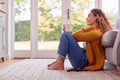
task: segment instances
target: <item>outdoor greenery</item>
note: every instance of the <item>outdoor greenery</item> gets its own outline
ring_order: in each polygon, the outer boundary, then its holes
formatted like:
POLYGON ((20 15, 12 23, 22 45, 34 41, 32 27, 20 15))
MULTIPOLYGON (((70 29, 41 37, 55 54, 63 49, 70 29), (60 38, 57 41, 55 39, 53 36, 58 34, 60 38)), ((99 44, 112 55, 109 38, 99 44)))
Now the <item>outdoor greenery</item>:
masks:
POLYGON ((17 23, 14 25, 18 27, 15 27, 15 40, 18 41, 29 41, 30 39, 30 21, 21 21, 17 23))
MULTIPOLYGON (((62 22, 61 15, 57 15, 61 9, 62 3, 61 5, 62 1, 61 3, 62 0, 39 0, 38 11, 38 37, 39 41, 54 41, 59 40, 61 33, 61 26, 62 22), (56 14, 55 12, 56 10, 56 14)), ((85 27, 86 26, 86 22, 85 20, 86 16, 84 15, 86 10, 90 8, 89 7, 93 4, 89 1, 91 0, 71 0, 74 5, 74 6, 71 7, 72 21, 72 31, 75 31, 81 28, 81 27, 85 27)), ((15 41, 29 41, 30 39, 30 20, 18 20, 16 17, 15 28, 15 41)), ((26 11, 28 10, 24 7, 28 1, 31 1, 29 0, 15 0, 15 14, 17 18, 20 14, 21 16, 22 11, 26 11)), ((115 19, 115 17, 114 19, 115 14, 113 15, 108 15, 108 16, 111 20, 112 22, 115 19)))

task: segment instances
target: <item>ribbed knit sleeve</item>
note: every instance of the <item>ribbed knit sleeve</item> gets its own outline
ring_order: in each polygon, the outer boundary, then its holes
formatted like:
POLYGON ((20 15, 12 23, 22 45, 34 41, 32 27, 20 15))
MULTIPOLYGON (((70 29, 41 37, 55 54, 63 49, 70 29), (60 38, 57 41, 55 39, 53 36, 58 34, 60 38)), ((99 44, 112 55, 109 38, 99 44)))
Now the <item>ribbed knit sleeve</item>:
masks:
POLYGON ((78 42, 81 41, 92 42, 97 39, 99 39, 99 38, 101 35, 101 33, 99 29, 92 30, 94 29, 92 28, 88 28, 86 29, 81 29, 74 33, 73 32, 73 36, 78 42))

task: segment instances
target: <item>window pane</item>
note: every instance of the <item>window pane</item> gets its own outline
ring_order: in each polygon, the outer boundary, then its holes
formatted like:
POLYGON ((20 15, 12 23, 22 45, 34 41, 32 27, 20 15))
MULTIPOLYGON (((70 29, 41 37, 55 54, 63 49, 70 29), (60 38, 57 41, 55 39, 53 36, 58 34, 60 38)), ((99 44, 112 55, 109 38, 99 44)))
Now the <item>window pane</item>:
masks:
POLYGON ((72 0, 71 5, 71 9, 72 13, 71 11, 72 15, 72 31, 75 31, 81 28, 81 27, 85 27, 86 25, 86 18, 90 10, 95 7, 95 0, 72 0))
POLYGON ((31 18, 30 13, 30 1, 32 0, 15 0, 14 3, 15 17, 15 27, 14 38, 15 50, 30 50, 30 16, 31 18))
POLYGON ((102 8, 108 18, 111 23, 115 23, 116 20, 118 16, 118 9, 119 11, 118 7, 119 9, 118 5, 118 3, 119 5, 118 0, 102 0, 102 8))
POLYGON ((38 4, 38 49, 41 50, 57 50, 58 45, 61 32, 61 0, 37 0, 39 1, 38 4))

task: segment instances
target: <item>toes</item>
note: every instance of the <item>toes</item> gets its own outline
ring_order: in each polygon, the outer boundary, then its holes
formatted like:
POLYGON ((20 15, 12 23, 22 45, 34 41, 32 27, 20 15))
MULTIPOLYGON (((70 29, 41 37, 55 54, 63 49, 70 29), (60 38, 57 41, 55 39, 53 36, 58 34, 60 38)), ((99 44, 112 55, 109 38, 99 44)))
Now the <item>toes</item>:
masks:
POLYGON ((55 67, 48 67, 48 70, 64 70, 64 68, 60 67, 61 68, 55 67))
POLYGON ((49 66, 47 67, 49 67, 55 63, 56 63, 56 61, 52 63, 47 65, 49 66))
POLYGON ((51 70, 64 70, 64 66, 62 66, 58 64, 59 65, 54 64, 50 66, 46 69, 51 70))

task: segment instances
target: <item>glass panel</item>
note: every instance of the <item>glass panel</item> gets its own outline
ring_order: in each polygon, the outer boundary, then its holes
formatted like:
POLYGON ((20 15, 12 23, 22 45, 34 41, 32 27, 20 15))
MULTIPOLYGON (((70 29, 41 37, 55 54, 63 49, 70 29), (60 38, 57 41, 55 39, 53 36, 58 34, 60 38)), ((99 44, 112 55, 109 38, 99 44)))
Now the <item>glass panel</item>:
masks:
POLYGON ((119 8, 118 4, 119 6, 119 2, 118 1, 120 0, 102 0, 102 8, 109 20, 112 24, 115 22, 118 17, 119 8), (106 5, 106 3, 107 3, 107 4, 106 5))
POLYGON ((71 9, 72 13, 71 11, 72 15, 72 31, 75 31, 81 28, 86 26, 86 18, 90 10, 95 7, 95 0, 72 0, 71 3, 71 9))
POLYGON ((31 0, 15 0, 14 2, 15 16, 15 25, 14 40, 15 40, 14 42, 15 46, 14 44, 15 47, 15 50, 30 50, 30 21, 31 17, 30 12, 30 8, 31 0))
MULTIPOLYGON (((90 10, 95 7, 95 0, 71 0, 71 9, 72 13, 71 11, 72 17, 72 21, 71 19, 72 25, 72 31, 75 31, 83 27, 86 27, 87 26, 86 22, 86 18, 90 10)), ((82 48, 82 42, 79 43, 82 48)))
POLYGON ((3 30, 0 24, 0 39, 1 37, 0 42, 0 51, 3 50, 3 31, 1 30, 3 30))
POLYGON ((4 50, 5 44, 5 33, 6 21, 6 14, 2 12, 0 12, 0 52, 4 50))
POLYGON ((38 0, 38 49, 41 50, 56 50, 58 46, 60 36, 61 32, 61 0, 38 0))

